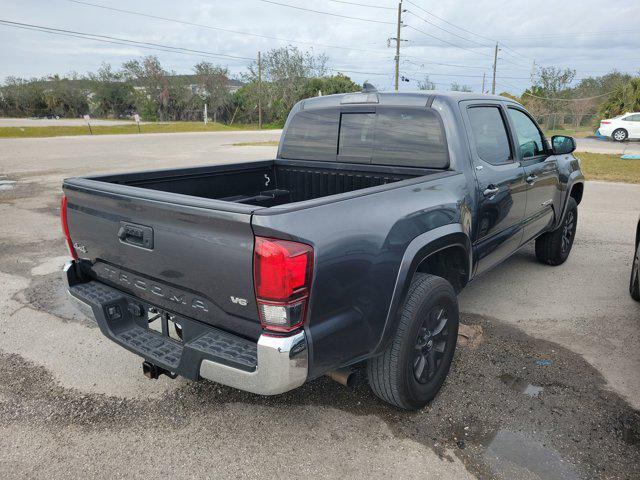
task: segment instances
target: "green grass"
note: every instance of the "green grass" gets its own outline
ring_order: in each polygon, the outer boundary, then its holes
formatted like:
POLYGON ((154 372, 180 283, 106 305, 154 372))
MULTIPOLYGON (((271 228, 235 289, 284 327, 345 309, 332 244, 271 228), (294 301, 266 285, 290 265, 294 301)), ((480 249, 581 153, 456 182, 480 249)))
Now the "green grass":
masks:
MULTIPOLYGON (((237 124, 230 126, 217 123, 210 123, 206 125, 202 122, 168 122, 166 123, 149 123, 140 125, 140 133, 170 133, 193 132, 212 132, 246 130, 258 130, 257 124, 237 124)), ((25 138, 90 135, 89 128, 85 126, 44 126, 42 127, 0 127, 0 138, 25 138)), ((129 125, 99 126, 91 126, 94 135, 133 134, 138 134, 138 127, 134 124, 129 125)), ((269 125, 262 128, 268 129, 277 127, 269 125)))
POLYGON ((231 145, 233 146, 277 146, 279 145, 279 141, 259 141, 255 142, 245 142, 235 143, 231 145))
POLYGON ((619 154, 603 154, 578 152, 574 155, 579 158, 581 162, 581 168, 587 180, 597 180, 640 184, 640 160, 621 160, 619 154))
POLYGON ((577 128, 569 128, 549 130, 545 130, 545 135, 550 139, 554 135, 560 135, 571 136, 575 138, 584 138, 593 135, 597 128, 591 127, 584 127, 582 126, 577 128))

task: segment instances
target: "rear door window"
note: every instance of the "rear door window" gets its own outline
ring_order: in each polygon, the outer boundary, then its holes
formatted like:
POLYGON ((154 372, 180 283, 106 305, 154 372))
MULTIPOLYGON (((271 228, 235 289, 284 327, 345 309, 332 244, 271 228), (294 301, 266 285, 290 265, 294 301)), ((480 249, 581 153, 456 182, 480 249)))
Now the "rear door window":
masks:
POLYGON ((431 168, 447 168, 449 164, 447 148, 443 129, 439 119, 433 111, 424 109, 381 109, 377 116, 375 146, 372 163, 382 165, 392 165, 431 168))
POLYGON ((481 107, 472 107, 468 109, 468 114, 470 122, 473 138, 478 156, 486 162, 495 165, 499 165, 509 163, 513 161, 509 140, 504 120, 499 107, 491 106, 485 106, 481 107))

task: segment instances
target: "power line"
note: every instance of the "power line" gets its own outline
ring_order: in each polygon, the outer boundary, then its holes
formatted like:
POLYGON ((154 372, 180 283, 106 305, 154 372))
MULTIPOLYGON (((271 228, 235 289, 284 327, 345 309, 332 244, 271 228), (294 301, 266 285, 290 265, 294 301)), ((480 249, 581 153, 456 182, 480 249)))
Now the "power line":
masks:
POLYGON ((555 98, 538 96, 525 91, 523 94, 529 96, 536 98, 545 100, 562 101, 566 101, 571 102, 576 101, 589 100, 598 98, 612 94, 615 91, 606 92, 606 93, 590 97, 575 98, 571 99, 555 98))
POLYGON ((351 16, 338 14, 322 11, 307 8, 289 4, 277 2, 272 0, 257 0, 262 2, 276 5, 313 13, 355 20, 374 23, 380 24, 395 25, 395 22, 390 22, 372 19, 351 16))
POLYGON ((379 5, 364 4, 360 3, 341 0, 327 0, 327 1, 335 3, 345 4, 359 6, 371 8, 383 9, 388 10, 395 10, 395 7, 377 6, 379 5))
POLYGON ((495 42, 495 40, 488 37, 484 36, 463 28, 444 19, 428 11, 422 7, 413 2, 409 0, 405 0, 410 4, 431 16, 460 30, 492 42, 495 42))
MULTIPOLYGON (((405 59, 404 62, 410 63, 414 65, 419 67, 424 68, 424 64, 432 64, 436 65, 462 68, 473 69, 480 69, 485 70, 489 67, 483 66, 478 66, 464 65, 444 63, 439 62, 425 61, 421 64, 419 64, 410 60, 405 59)), ((414 56, 410 56, 405 54, 404 57, 413 58, 420 60, 423 60, 414 56)))
POLYGON ((239 56, 220 53, 192 49, 149 42, 143 42, 122 38, 81 32, 70 30, 23 23, 0 19, 0 24, 20 28, 40 31, 44 33, 49 33, 70 36, 109 43, 115 43, 144 48, 160 49, 177 53, 181 53, 196 54, 206 56, 233 59, 248 60, 253 61, 253 58, 239 56))
POLYGON ((430 34, 410 25, 406 25, 407 27, 429 37, 433 38, 454 47, 462 49, 470 52, 475 54, 492 57, 492 55, 487 54, 480 52, 475 51, 465 47, 461 46, 440 38, 434 35, 430 34))
POLYGON ((483 44, 459 35, 456 33, 439 26, 436 24, 416 14, 410 10, 404 10, 408 13, 428 24, 433 26, 441 30, 457 37, 468 42, 470 42, 480 46, 481 47, 490 47, 489 45, 483 44))
MULTIPOLYGON (((408 71, 408 73, 423 73, 430 76, 441 76, 454 77, 477 78, 482 78, 482 75, 468 75, 464 74, 446 73, 438 73, 424 72, 408 71)), ((531 77, 507 77, 501 76, 500 78, 508 79, 521 80, 527 80, 531 77)))
POLYGON ((606 35, 623 33, 640 34, 640 30, 617 30, 613 31, 603 31, 581 32, 552 33, 548 33, 525 35, 510 35, 511 38, 521 38, 525 39, 528 38, 551 37, 583 36, 598 35, 606 35))
MULTIPOLYGON (((428 11, 410 0, 405 0, 410 4, 431 16, 466 33, 473 35, 488 41, 495 42, 498 40, 493 39, 464 28, 451 22, 428 11)), ((521 56, 525 58, 530 58, 514 50, 506 45, 502 42, 500 42, 504 47, 521 56)), ((472 41, 471 39, 467 41, 472 41)))
POLYGON ((312 41, 295 40, 274 36, 260 34, 235 30, 187 21, 150 14, 142 12, 112 7, 105 5, 88 2, 80 0, 67 0, 65 1, 81 5, 93 7, 110 11, 143 17, 174 23, 201 28, 228 33, 280 41, 282 42, 339 49, 344 50, 369 52, 381 54, 379 50, 356 48, 334 45, 324 44, 312 41))

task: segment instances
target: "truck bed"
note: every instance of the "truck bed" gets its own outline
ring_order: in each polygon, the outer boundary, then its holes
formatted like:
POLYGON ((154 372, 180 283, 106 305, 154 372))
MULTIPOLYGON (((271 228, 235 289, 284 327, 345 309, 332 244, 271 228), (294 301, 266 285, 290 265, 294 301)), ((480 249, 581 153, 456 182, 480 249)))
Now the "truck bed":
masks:
POLYGON ((154 171, 96 177, 90 179, 109 183, 241 204, 268 207, 282 205, 334 195, 396 182, 433 173, 438 173, 442 170, 378 166, 339 163, 280 160, 268 160, 241 164, 225 165, 154 171))

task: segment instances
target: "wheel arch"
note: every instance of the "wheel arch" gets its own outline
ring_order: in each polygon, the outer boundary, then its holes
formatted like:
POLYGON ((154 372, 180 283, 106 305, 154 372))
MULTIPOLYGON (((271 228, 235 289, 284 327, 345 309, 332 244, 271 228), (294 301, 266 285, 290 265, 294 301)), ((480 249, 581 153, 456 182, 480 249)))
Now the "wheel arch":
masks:
POLYGON ((566 212, 570 198, 574 198, 577 204, 580 204, 582 200, 584 191, 584 177, 580 171, 574 171, 569 178, 563 198, 563 200, 559 214, 555 219, 554 228, 558 228, 562 221, 566 212))
POLYGON ((440 227, 416 237, 408 246, 401 262, 382 335, 372 354, 374 356, 382 351, 392 337, 397 325, 398 313, 409 289, 412 280, 416 273, 430 273, 444 278, 451 282, 457 292, 463 289, 470 280, 472 271, 472 251, 471 240, 460 224, 453 224, 440 227))
POLYGON ((575 182, 572 186, 570 191, 569 196, 575 199, 578 206, 581 202, 583 196, 584 190, 584 183, 582 182, 575 182))

